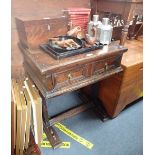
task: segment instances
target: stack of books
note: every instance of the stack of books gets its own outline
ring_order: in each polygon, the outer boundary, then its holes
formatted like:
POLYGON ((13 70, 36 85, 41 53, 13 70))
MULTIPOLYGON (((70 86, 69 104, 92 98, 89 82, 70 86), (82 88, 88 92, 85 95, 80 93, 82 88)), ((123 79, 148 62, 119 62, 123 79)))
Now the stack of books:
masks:
POLYGON ((87 27, 89 20, 90 13, 91 9, 87 8, 69 8, 65 10, 64 11, 65 15, 67 15, 70 23, 74 26, 72 27, 79 26, 80 26, 85 33, 87 33, 87 27))
POLYGON ((18 155, 22 155, 24 150, 24 149, 28 149, 29 143, 30 134, 30 130, 34 131, 33 132, 36 144, 40 145, 42 140, 43 127, 42 118, 42 100, 37 89, 30 79, 26 78, 22 79, 16 80, 14 78, 12 81, 12 87, 13 105, 14 121, 13 127, 14 127, 13 131, 14 129, 13 135, 14 133, 14 148, 16 153, 14 154, 18 155))

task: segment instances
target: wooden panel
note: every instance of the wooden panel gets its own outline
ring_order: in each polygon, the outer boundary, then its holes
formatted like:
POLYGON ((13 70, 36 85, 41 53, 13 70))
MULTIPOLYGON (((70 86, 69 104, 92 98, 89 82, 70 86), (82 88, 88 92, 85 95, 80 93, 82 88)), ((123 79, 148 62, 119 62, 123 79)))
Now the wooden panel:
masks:
POLYGON ((33 113, 32 117, 33 117, 34 128, 35 138, 36 143, 40 146, 42 139, 43 130, 42 115, 42 98, 40 96, 38 91, 31 80, 27 78, 26 79, 24 82, 24 84, 27 90, 31 100, 33 113))
POLYGON ((117 44, 110 44, 108 47, 106 46, 102 49, 89 52, 89 55, 86 53, 66 58, 62 60, 57 60, 51 57, 47 54, 39 49, 33 50, 23 48, 20 44, 20 47, 24 55, 24 60, 26 70, 33 80, 45 98, 53 97, 62 93, 74 90, 95 82, 109 76, 115 72, 116 73, 122 70, 120 66, 122 55, 123 53, 127 51, 127 48, 120 46, 117 44), (102 68, 105 63, 107 63, 107 67, 101 72, 102 68), (52 84, 48 88, 48 82, 50 82, 50 79, 52 84), (32 51, 39 51, 37 52, 30 52, 32 51), (100 66, 100 62, 101 60, 101 64, 100 66), (48 79, 45 77, 49 77, 48 79), (102 64, 103 61, 103 66, 102 64))
POLYGON ((128 67, 125 71, 124 76, 123 78, 125 82, 124 81, 123 85, 132 84, 132 81, 134 84, 134 80, 138 78, 139 77, 143 77, 142 72, 143 68, 143 64, 142 63, 138 63, 140 64, 137 64, 133 66, 128 67))
POLYGON ((60 16, 62 17, 53 17, 49 19, 32 20, 28 20, 16 18, 17 30, 18 30, 19 38, 19 39, 24 46, 32 49, 33 48, 39 48, 39 46, 42 42, 43 43, 47 42, 50 37, 55 37, 60 35, 64 35, 67 33, 68 29, 68 18, 64 16, 60 16))
POLYGON ((81 67, 76 66, 76 67, 71 68, 65 71, 59 72, 57 74, 57 72, 53 75, 55 79, 56 83, 56 85, 59 85, 59 83, 62 87, 62 85, 66 85, 76 81, 79 80, 81 80, 85 78, 86 76, 86 67, 84 66, 79 66, 81 67))
POLYGON ((102 102, 102 103, 106 110, 109 115, 109 116, 113 116, 114 109, 117 102, 117 98, 119 94, 119 92, 121 85, 123 75, 122 71, 121 73, 111 76, 111 77, 104 80, 99 83, 99 97, 102 102))
POLYGON ((139 98, 142 97, 143 93, 143 47, 143 43, 141 39, 137 40, 127 41, 125 45, 128 47, 128 52, 126 52, 123 56, 122 61, 121 63, 124 69, 123 73, 122 71, 122 76, 118 75, 115 75, 110 78, 107 79, 100 82, 99 97, 103 103, 102 103, 105 108, 110 116, 112 117, 116 117, 126 106, 127 105, 139 98))
POLYGON ((58 0, 60 1, 54 0, 50 0, 52 1, 46 0, 22 0, 12 0, 12 24, 11 22, 12 29, 11 27, 12 33, 11 41, 12 49, 12 77, 17 77, 22 73, 24 73, 23 65, 23 58, 21 53, 17 45, 18 41, 19 41, 18 37, 17 32, 15 21, 15 17, 22 18, 24 18, 28 20, 37 19, 41 19, 45 17, 54 16, 60 16, 62 15, 62 11, 64 8, 73 7, 86 7, 90 8, 90 0, 73 0, 75 1, 69 0, 58 0))
POLYGON ((104 46, 103 49, 95 50, 88 53, 81 54, 70 57, 65 58, 63 59, 57 60, 50 56, 46 53, 40 49, 28 49, 24 48, 20 43, 19 46, 20 47, 22 52, 23 52, 25 65, 26 70, 36 84, 37 86, 45 97, 48 98, 58 93, 64 92, 73 89, 81 88, 84 85, 88 85, 88 83, 91 83, 110 75, 116 71, 120 70, 120 64, 122 56, 123 53, 127 51, 127 48, 124 47, 114 43, 113 43, 108 46, 104 46), (100 72, 101 69, 102 71, 102 63, 101 62, 101 66, 99 61, 106 61, 103 64, 107 63, 107 65, 105 69, 105 71, 100 72), (69 81, 68 76, 72 76, 71 77, 69 81))
POLYGON ((78 65, 85 64, 96 61, 101 59, 108 58, 118 55, 120 55, 127 51, 127 48, 114 43, 113 43, 108 46, 104 46, 103 49, 101 49, 88 52, 90 53, 85 53, 69 57, 63 59, 57 60, 50 56, 45 52, 40 49, 30 50, 28 50, 24 48, 20 45, 22 51, 25 57, 26 61, 30 61, 28 62, 32 64, 31 65, 36 67, 38 71, 42 74, 46 74, 50 73, 55 70, 59 70, 61 67, 61 70, 64 69, 66 70, 67 67, 78 65))
POLYGON ((132 20, 133 16, 137 14, 143 14, 143 1, 141 0, 101 0, 95 1, 97 0, 92 0, 92 4, 91 9, 92 7, 92 13, 95 13, 100 15, 100 19, 103 18, 103 13, 106 12, 110 12, 118 14, 121 14, 122 16, 122 20, 123 18, 125 22, 128 21, 132 20))
POLYGON ((93 74, 103 73, 103 72, 113 68, 115 68, 119 67, 121 62, 122 56, 123 55, 118 55, 110 58, 97 61, 93 64, 93 74))
POLYGON ((126 3, 124 2, 120 3, 110 2, 111 1, 98 0, 97 7, 99 12, 100 11, 109 12, 113 12, 121 14, 125 11, 124 8, 126 3))
POLYGON ((142 41, 140 37, 138 40, 135 40, 131 41, 127 40, 125 46, 129 47, 128 52, 127 52, 123 55, 122 62, 123 67, 129 68, 131 66, 135 64, 139 64, 143 62, 143 39, 142 41))
POLYGON ((16 112, 16 103, 15 105, 13 95, 11 92, 11 155, 14 155, 15 143, 16 143, 15 139, 16 135, 16 114, 15 116, 16 112))
POLYGON ((24 91, 24 95, 27 102, 27 112, 26 127, 25 142, 25 148, 28 149, 30 135, 30 131, 31 119, 31 112, 32 114, 31 107, 31 103, 32 105, 30 98, 29 94, 28 96, 28 92, 25 88, 24 91))
POLYGON ((19 88, 16 82, 16 80, 12 80, 12 90, 13 98, 16 108, 15 107, 16 111, 16 124, 14 130, 16 130, 15 137, 16 135, 15 140, 16 150, 16 154, 19 155, 21 143, 20 144, 21 140, 22 137, 21 136, 21 131, 22 115, 22 106, 20 100, 19 88))
POLYGON ((116 117, 126 106, 127 105, 131 103, 139 98, 143 96, 143 79, 138 79, 140 80, 135 80, 133 84, 127 85, 129 86, 123 87, 125 88, 121 90, 120 93, 121 94, 119 100, 118 98, 118 103, 115 107, 114 110, 113 117, 116 117))

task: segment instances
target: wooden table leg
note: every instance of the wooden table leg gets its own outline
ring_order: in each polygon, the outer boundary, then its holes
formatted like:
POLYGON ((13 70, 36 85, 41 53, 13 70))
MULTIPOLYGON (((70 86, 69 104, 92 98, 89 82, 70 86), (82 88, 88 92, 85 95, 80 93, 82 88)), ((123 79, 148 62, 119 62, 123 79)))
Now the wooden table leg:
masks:
POLYGON ((61 147, 62 141, 55 130, 52 126, 47 127, 44 123, 43 125, 43 128, 45 133, 46 133, 48 139, 51 145, 54 149, 59 147, 60 145, 61 147))
POLYGON ((109 118, 104 108, 101 103, 101 102, 98 98, 98 94, 99 88, 98 90, 99 86, 99 83, 94 83, 96 84, 91 85, 91 89, 92 99, 95 106, 94 109, 94 111, 97 115, 103 122, 109 119, 109 118))
POLYGON ((49 124, 49 117, 47 108, 47 104, 45 99, 43 99, 42 109, 43 111, 42 110, 43 120, 43 126, 44 132, 45 132, 50 143, 53 148, 55 148, 59 147, 62 143, 62 141, 55 130, 52 126, 49 126, 50 122, 49 124))
POLYGON ((43 97, 42 100, 43 98, 42 105, 42 115, 43 121, 46 123, 44 124, 48 123, 49 119, 48 118, 49 116, 48 115, 47 104, 45 99, 43 97))
POLYGON ((143 27, 143 24, 141 24, 140 28, 138 30, 135 35, 135 39, 138 39, 139 34, 143 27))

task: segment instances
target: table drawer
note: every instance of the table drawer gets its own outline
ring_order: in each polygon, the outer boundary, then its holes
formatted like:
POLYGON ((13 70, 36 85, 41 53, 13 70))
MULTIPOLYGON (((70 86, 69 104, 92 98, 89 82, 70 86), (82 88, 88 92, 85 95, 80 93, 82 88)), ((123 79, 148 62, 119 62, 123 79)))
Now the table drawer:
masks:
POLYGON ((109 70, 112 69, 116 68, 120 66, 121 62, 122 55, 116 55, 118 56, 109 57, 111 58, 99 60, 93 63, 93 68, 92 73, 95 74, 99 74, 109 70))
POLYGON ((60 86, 62 87, 77 81, 84 79, 86 76, 86 69, 85 65, 81 66, 69 68, 68 70, 63 71, 59 71, 53 74, 54 79, 55 83, 55 87, 59 87, 60 86))

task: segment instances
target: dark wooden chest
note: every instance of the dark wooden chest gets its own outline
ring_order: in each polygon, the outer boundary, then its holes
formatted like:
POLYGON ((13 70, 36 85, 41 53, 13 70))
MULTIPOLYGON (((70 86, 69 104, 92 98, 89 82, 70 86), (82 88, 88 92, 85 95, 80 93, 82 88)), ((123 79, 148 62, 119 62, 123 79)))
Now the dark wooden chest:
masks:
POLYGON ((41 43, 47 42, 50 37, 56 37, 54 36, 64 35, 67 33, 68 29, 68 22, 67 17, 63 16, 59 17, 55 17, 40 19, 31 20, 23 19, 16 18, 16 22, 18 33, 19 39, 22 44, 26 47, 32 49, 38 48, 41 43))

